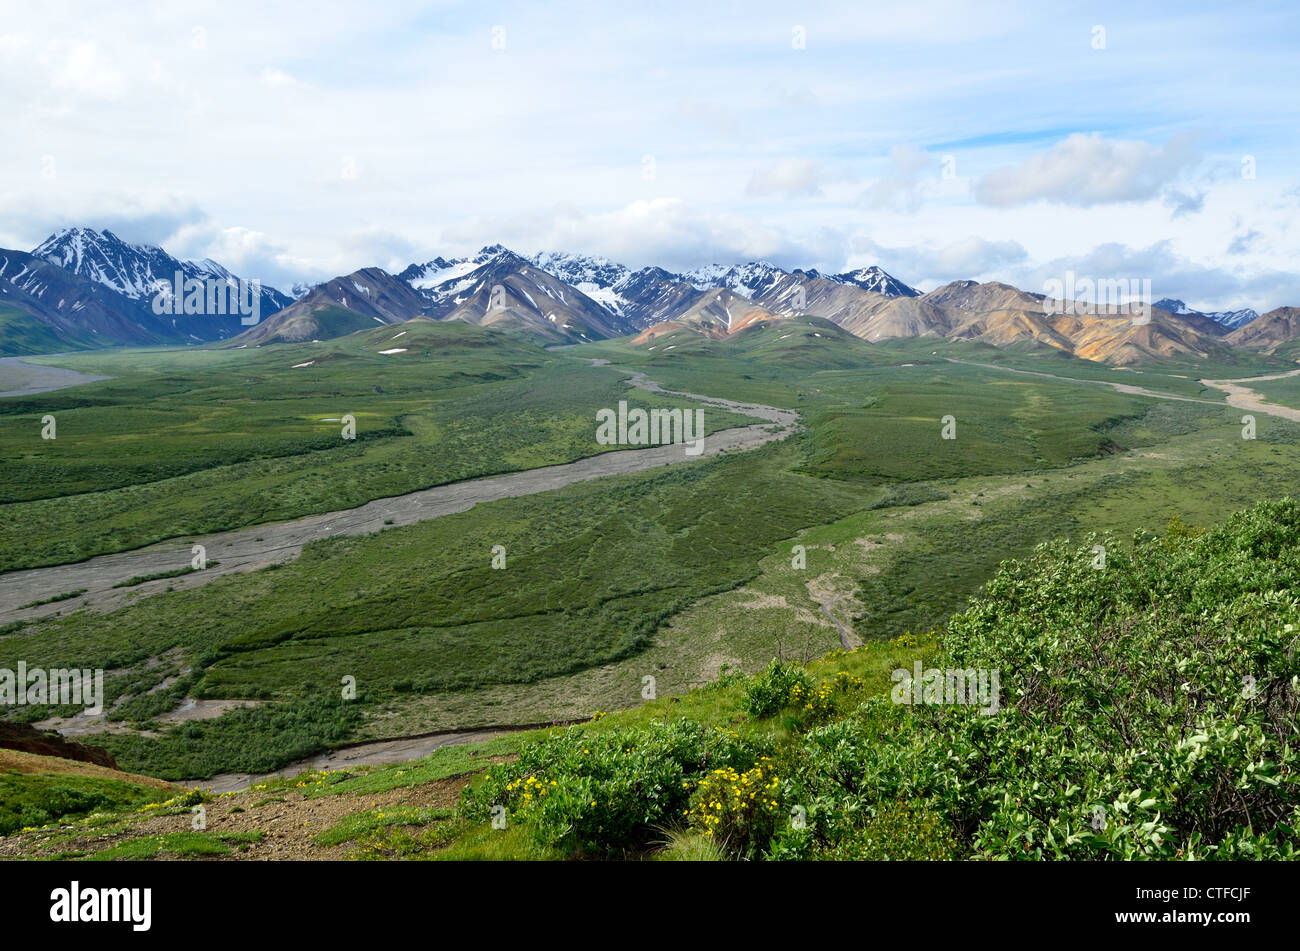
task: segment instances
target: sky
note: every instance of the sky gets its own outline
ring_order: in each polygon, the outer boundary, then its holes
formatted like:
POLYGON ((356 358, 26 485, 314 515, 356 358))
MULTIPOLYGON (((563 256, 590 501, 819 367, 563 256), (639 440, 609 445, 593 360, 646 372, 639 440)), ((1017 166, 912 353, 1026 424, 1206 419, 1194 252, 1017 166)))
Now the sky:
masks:
POLYGON ((523 254, 552 249, 677 270, 758 260, 831 272, 875 264, 922 290, 957 279, 1000 280, 1034 291, 1053 278, 1150 279, 1153 297, 1176 297, 1203 309, 1300 305, 1300 79, 1300 5, 1292 3, 1147 3, 904 2, 404 3, 135 2, 129 5, 0 0, 0 246, 29 250, 60 226, 106 227, 129 241, 162 245, 178 257, 213 258, 239 274, 286 288, 375 265, 391 270, 499 242, 523 254))

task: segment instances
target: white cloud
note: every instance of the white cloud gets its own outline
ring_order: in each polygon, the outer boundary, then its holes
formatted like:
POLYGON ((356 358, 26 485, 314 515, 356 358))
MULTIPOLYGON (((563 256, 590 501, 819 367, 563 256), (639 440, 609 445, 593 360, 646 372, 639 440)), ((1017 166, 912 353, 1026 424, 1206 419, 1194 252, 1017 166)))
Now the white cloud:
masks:
POLYGON ((60 57, 61 63, 53 77, 53 84, 57 87, 70 90, 91 98, 116 99, 121 95, 124 85, 122 73, 115 67, 111 60, 95 43, 87 41, 77 41, 70 44, 60 57))
POLYGON ((1171 3, 1136 18, 1126 9, 1098 10, 1097 22, 1117 23, 1105 54, 1089 49, 1086 22, 1076 30, 1050 11, 1000 1, 992 11, 951 0, 886 0, 857 8, 811 0, 798 8, 757 1, 727 15, 675 0, 644 9, 557 0, 547 7, 502 0, 487 21, 446 4, 395 0, 355 17, 348 0, 321 0, 317 15, 245 0, 140 1, 132 17, 72 0, 45 0, 0 29, 0 128, 0 244, 28 248, 62 225, 108 226, 128 238, 174 244, 173 252, 209 256, 275 284, 397 262, 470 251, 497 240, 523 251, 551 248, 604 253, 633 266, 655 262, 674 269, 759 258, 824 270, 877 262, 912 284, 967 277, 1013 280, 1034 262, 1080 259, 1113 242, 1144 249, 1168 241, 1171 280, 1230 297, 1251 288, 1263 304, 1298 303, 1278 278, 1300 261, 1300 127, 1289 121, 1300 21, 1240 9, 1233 23, 1171 3), (492 51, 488 23, 508 25, 508 49, 492 51), (808 26, 808 49, 790 49, 792 21, 808 26), (1247 64, 1239 74, 1187 67, 1204 62, 1247 64), (949 154, 962 177, 944 181, 936 164, 949 154), (1192 282, 1195 267, 1219 273, 1214 286, 1192 282), (1242 178, 1241 156, 1255 156, 1258 178, 1242 178), (359 174, 343 178, 343 157, 353 157, 359 174), (194 26, 205 26, 203 49, 194 48, 194 26), (655 157, 654 177, 643 175, 646 155, 655 157), (854 248, 857 233, 881 243, 854 248), (1199 131, 1203 160, 1188 135, 1199 131))
POLYGON ((708 263, 739 263, 762 259, 788 267, 806 267, 820 262, 833 267, 843 260, 844 235, 830 228, 797 235, 778 224, 758 222, 740 214, 704 210, 681 198, 659 197, 635 201, 617 209, 593 213, 569 205, 489 219, 475 219, 443 231, 443 239, 453 245, 454 253, 464 253, 481 245, 481 235, 490 234, 514 250, 527 253, 548 249, 601 255, 633 267, 654 264, 670 270, 686 270, 708 263))
POLYGON ((1252 272, 1218 266, 1179 255, 1168 241, 1162 241, 1144 248, 1133 248, 1117 241, 1100 245, 1083 254, 1059 258, 1025 270, 1020 276, 1020 286, 1027 290, 1041 291, 1047 279, 1063 280, 1067 271, 1094 280, 1151 280, 1152 299, 1173 298, 1182 300, 1195 309, 1213 310, 1232 309, 1248 306, 1263 312, 1279 305, 1279 301, 1300 301, 1300 276, 1293 272, 1268 269, 1252 272))
POLYGON ((1028 258, 1025 248, 1015 241, 993 241, 971 236, 953 242, 938 244, 929 243, 913 246, 888 247, 864 236, 852 241, 853 253, 849 260, 850 269, 876 263, 905 283, 928 289, 954 280, 965 279, 989 280, 998 278, 1028 258))
POLYGON ((820 163, 810 159, 785 158, 756 170, 747 185, 746 194, 751 197, 778 195, 788 198, 806 197, 820 195, 824 173, 820 163))
POLYGON ((974 185, 977 201, 994 206, 1009 206, 1044 200, 1085 207, 1105 203, 1140 201, 1155 197, 1185 169, 1199 159, 1190 135, 1178 135, 1162 146, 1155 146, 1145 142, 1103 139, 1099 134, 1075 133, 1045 152, 1030 158, 1019 165, 999 168, 984 176, 974 185))
POLYGON ((307 85, 281 69, 270 67, 265 67, 260 74, 260 79, 264 86, 274 89, 306 89, 307 85))
POLYGON ((861 200, 870 207, 880 209, 890 209, 908 212, 916 210, 921 203, 925 185, 939 177, 935 170, 938 166, 937 160, 924 151, 909 145, 894 145, 889 152, 891 169, 885 176, 872 182, 863 193, 861 200))
POLYGON ((176 194, 136 194, 119 192, 86 194, 79 191, 54 189, 50 197, 36 195, 30 192, 0 194, 0 219, 5 230, 0 233, 0 241, 7 247, 29 250, 58 228, 83 226, 112 231, 128 242, 160 245, 172 241, 186 226, 193 226, 207 218, 206 212, 195 202, 176 194))
POLYGON ((1168 188, 1162 196, 1165 204, 1171 208, 1172 216, 1176 218, 1186 215, 1200 212, 1203 208, 1207 192, 1201 191, 1190 193, 1173 188, 1168 188))

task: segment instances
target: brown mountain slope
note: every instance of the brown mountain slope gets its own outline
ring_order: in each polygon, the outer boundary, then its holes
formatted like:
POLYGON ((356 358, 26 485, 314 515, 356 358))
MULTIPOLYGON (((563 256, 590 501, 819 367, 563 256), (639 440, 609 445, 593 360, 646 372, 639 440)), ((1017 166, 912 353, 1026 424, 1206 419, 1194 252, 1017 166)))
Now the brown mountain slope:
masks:
POLYGON ((1224 339, 1231 345, 1254 349, 1260 349, 1270 352, 1283 344, 1300 337, 1300 307, 1278 307, 1264 314, 1227 335, 1224 339))
POLYGON ((378 267, 359 270, 317 286, 293 304, 232 339, 232 345, 257 345, 274 342, 295 342, 335 337, 379 324, 403 322, 422 313, 426 301, 408 284, 378 267))
POLYGON ((580 291, 513 255, 503 255, 500 260, 474 273, 476 282, 454 301, 455 306, 443 318, 502 328, 520 327, 548 339, 576 342, 620 336, 626 330, 612 314, 580 291))
POLYGON ((722 339, 762 321, 786 319, 786 315, 777 314, 726 288, 715 288, 706 292, 687 309, 674 318, 654 324, 635 338, 632 343, 640 345, 677 330, 686 329, 713 339, 722 339))
POLYGON ((668 324, 654 325, 637 341, 648 340, 670 329, 685 327, 716 338, 774 312, 785 317, 800 313, 827 318, 859 338, 874 342, 890 338, 933 336, 982 342, 1001 347, 1039 343, 1094 361, 1120 365, 1185 356, 1203 359, 1227 354, 1219 336, 1201 331, 1195 323, 1153 307, 1148 314, 1094 314, 1086 303, 1072 302, 1054 305, 1041 296, 998 282, 956 281, 917 297, 889 296, 805 274, 790 274, 781 278, 762 292, 763 307, 725 291, 712 291, 668 324))

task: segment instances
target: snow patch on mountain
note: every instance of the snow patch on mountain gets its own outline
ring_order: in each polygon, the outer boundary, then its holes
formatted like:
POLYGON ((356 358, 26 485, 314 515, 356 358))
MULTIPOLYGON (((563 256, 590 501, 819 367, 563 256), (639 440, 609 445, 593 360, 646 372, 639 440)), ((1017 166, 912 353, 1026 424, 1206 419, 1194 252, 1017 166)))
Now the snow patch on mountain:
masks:
POLYGON ((1182 299, 1165 298, 1155 302, 1154 307, 1165 310, 1173 314, 1183 316, 1189 315, 1206 317, 1224 326, 1234 329, 1238 328, 1256 319, 1259 315, 1255 310, 1248 308, 1226 311, 1201 311, 1190 308, 1182 299))

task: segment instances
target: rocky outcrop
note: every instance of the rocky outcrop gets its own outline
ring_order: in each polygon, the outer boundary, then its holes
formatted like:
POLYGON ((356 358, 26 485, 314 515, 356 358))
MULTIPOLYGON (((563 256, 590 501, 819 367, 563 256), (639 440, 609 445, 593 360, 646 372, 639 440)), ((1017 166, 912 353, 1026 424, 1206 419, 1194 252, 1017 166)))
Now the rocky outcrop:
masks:
POLYGON ((66 739, 54 731, 42 731, 29 724, 0 720, 0 749, 10 749, 37 755, 58 757, 71 760, 92 763, 112 769, 119 769, 113 757, 103 748, 90 746, 66 739))

